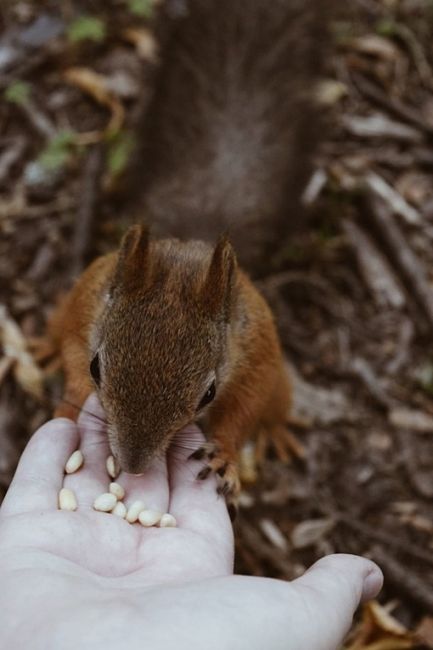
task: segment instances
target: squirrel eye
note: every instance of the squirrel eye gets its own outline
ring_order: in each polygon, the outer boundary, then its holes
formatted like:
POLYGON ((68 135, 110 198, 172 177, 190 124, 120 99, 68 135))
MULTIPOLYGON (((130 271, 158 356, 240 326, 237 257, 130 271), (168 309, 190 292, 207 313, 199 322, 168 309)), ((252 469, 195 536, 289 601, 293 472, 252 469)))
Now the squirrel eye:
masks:
POLYGON ((214 380, 207 390, 199 404, 198 409, 199 411, 203 408, 208 404, 213 401, 215 397, 216 391, 215 381, 214 380))
POLYGON ((90 364, 90 373, 93 379, 97 386, 101 385, 100 384, 101 379, 100 374, 99 356, 97 353, 93 358, 90 364))

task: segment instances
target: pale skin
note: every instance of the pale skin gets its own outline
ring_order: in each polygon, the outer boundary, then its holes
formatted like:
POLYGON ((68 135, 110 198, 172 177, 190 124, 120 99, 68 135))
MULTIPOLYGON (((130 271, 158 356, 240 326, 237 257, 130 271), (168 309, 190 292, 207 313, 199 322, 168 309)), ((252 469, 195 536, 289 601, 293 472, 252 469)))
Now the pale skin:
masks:
MULTIPOLYGON (((195 480, 200 463, 187 457, 203 443, 203 435, 193 426, 183 435, 188 444, 154 465, 143 477, 121 475, 118 480, 126 489, 129 501, 144 497, 147 505, 171 512, 178 521, 177 529, 143 529, 139 524, 131 525, 113 515, 93 511, 92 500, 109 486, 104 463, 109 452, 103 424, 83 411, 77 424, 61 417, 48 423, 36 432, 24 452, 12 484, 0 510, 0 647, 39 650, 100 650, 157 648, 183 650, 232 650, 335 650, 341 643, 351 623, 353 613, 360 602, 379 593, 383 578, 377 566, 364 558, 346 555, 330 556, 319 561, 305 575, 290 584, 279 580, 233 576, 233 533, 223 498, 217 496, 214 475, 201 483, 195 480), (62 485, 74 489, 79 503, 79 511, 70 513, 57 510, 57 494, 62 485), (86 463, 78 473, 64 478, 63 469, 68 456, 80 446, 86 463)), ((85 410, 103 416, 94 395, 85 404, 85 410)))

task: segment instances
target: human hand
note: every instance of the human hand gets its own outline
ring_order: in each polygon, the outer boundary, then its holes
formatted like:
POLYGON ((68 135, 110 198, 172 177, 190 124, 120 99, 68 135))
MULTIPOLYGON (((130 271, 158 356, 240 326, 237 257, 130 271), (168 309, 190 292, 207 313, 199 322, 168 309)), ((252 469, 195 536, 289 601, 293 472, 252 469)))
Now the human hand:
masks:
POLYGON ((113 515, 93 511, 93 499, 107 489, 106 458, 109 453, 101 409, 93 396, 86 404, 78 424, 60 418, 41 427, 27 446, 0 512, 0 648, 52 650, 109 650, 120 647, 137 650, 150 646, 163 650, 171 648, 194 650, 205 645, 211 649, 258 649, 335 650, 343 637, 361 598, 374 596, 381 586, 381 574, 372 562, 352 556, 331 556, 322 560, 301 578, 291 583, 268 579, 233 576, 233 535, 224 502, 216 493, 215 478, 209 477, 204 483, 195 480, 200 463, 187 459, 193 449, 202 445, 203 437, 195 426, 183 431, 181 445, 170 450, 166 459, 158 461, 142 478, 123 474, 117 480, 125 487, 127 503, 140 498, 156 509, 174 514, 178 522, 177 529, 142 528, 138 523, 133 526, 113 515), (79 505, 78 512, 57 511, 57 497, 62 484, 75 490, 79 505), (86 465, 76 474, 63 477, 65 461, 78 445, 83 451, 86 465))

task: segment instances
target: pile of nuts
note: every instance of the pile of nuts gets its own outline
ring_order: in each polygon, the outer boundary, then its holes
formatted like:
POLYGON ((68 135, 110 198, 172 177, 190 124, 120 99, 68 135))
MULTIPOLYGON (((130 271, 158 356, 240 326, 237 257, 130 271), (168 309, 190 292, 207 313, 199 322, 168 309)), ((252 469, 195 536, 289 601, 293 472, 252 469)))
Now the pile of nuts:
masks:
MULTIPOLYGON (((93 506, 96 511, 113 514, 124 519, 131 524, 138 521, 142 526, 147 527, 158 526, 162 528, 173 527, 177 525, 175 517, 168 513, 164 514, 158 511, 150 509, 146 509, 144 502, 140 500, 134 502, 127 508, 123 501, 125 494, 125 490, 120 484, 115 481, 119 473, 119 469, 113 456, 111 455, 107 458, 106 465, 107 472, 112 481, 109 485, 109 491, 98 496, 95 500, 93 506)), ((73 511, 77 510, 78 504, 74 492, 70 489, 66 488, 62 488, 59 493, 59 510, 73 511)), ((81 450, 76 450, 70 457, 65 466, 65 474, 71 474, 77 472, 82 466, 84 462, 84 458, 81 450)))

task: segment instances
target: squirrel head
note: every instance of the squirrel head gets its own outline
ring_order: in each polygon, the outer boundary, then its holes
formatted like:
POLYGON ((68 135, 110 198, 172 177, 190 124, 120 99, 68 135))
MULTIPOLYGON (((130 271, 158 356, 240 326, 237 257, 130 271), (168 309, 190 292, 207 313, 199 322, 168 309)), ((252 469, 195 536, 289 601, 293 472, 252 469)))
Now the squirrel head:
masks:
POLYGON ((232 313, 236 306, 236 257, 230 242, 223 236, 213 249, 202 242, 181 242, 173 239, 150 242, 147 227, 134 225, 126 234, 121 245, 115 270, 107 294, 105 307, 95 326, 92 339, 93 356, 90 363, 90 371, 106 413, 110 446, 124 471, 137 474, 143 472, 156 455, 165 451, 175 433, 192 421, 200 418, 217 398, 227 374, 227 341, 232 313))

